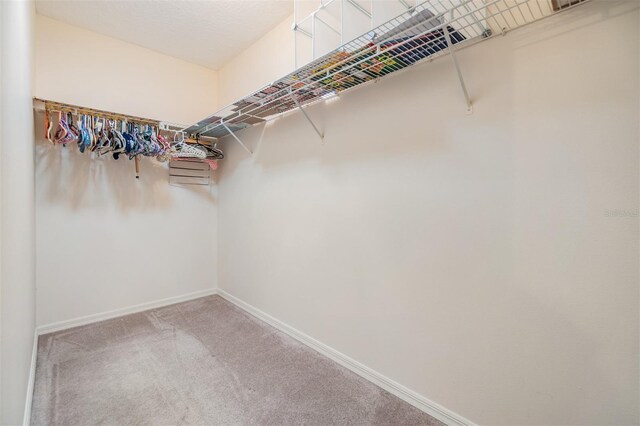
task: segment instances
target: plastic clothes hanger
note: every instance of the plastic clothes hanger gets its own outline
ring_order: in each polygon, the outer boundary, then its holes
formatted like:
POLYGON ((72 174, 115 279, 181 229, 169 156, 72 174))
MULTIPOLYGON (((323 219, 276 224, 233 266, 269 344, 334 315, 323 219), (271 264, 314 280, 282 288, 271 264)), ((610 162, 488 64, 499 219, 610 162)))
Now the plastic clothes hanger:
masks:
POLYGON ((197 148, 204 150, 206 154, 206 157, 212 159, 223 159, 224 157, 222 150, 218 149, 216 145, 212 146, 209 146, 201 143, 197 137, 195 141, 197 148))
POLYGON ((90 152, 94 152, 97 147, 97 146, 99 139, 99 128, 98 123, 96 117, 91 116, 90 119, 91 132, 90 130, 91 142, 89 148, 90 152))
POLYGON ((122 135, 125 141, 125 151, 129 156, 129 160, 133 159, 136 155, 138 147, 136 139, 132 136, 131 131, 132 128, 131 123, 127 123, 126 130, 122 135))
POLYGON ((100 150, 106 142, 106 133, 107 135, 106 127, 106 123, 104 118, 101 119, 97 118, 96 129, 97 129, 96 138, 97 140, 93 149, 95 151, 99 154, 97 155, 100 156, 100 150))
POLYGON ((66 112, 61 122, 67 132, 66 136, 62 142, 65 147, 69 142, 73 142, 77 140, 77 133, 74 125, 73 124, 73 118, 70 112, 66 112))
POLYGON ((152 148, 152 156, 156 156, 162 153, 162 148, 155 135, 154 129, 152 125, 147 125, 147 132, 149 136, 149 140, 151 144, 152 148))
POLYGON ((46 139, 53 144, 55 143, 52 139, 51 134, 52 126, 52 122, 50 118, 50 113, 48 109, 46 112, 45 134, 46 139))
POLYGON ((80 132, 73 120, 73 114, 70 112, 67 113, 67 118, 66 122, 69 130, 70 132, 70 137, 69 141, 76 141, 76 143, 79 137, 80 133, 80 132))
POLYGON ((205 159, 207 155, 205 151, 191 146, 186 143, 184 139, 184 132, 176 132, 174 135, 174 143, 172 147, 172 157, 183 158, 194 158, 205 159), (176 142, 176 136, 180 135, 180 137, 176 142))
POLYGON ((99 149, 104 146, 104 145, 107 141, 107 128, 106 121, 103 117, 102 119, 98 119, 97 128, 98 126, 97 140, 98 138, 95 149, 99 154, 99 149))
POLYGON ((94 117, 92 116, 87 116, 88 134, 89 142, 86 148, 90 150, 88 151, 93 151, 96 140, 95 136, 94 121, 94 117))
MULTIPOLYGON (((114 137, 112 143, 112 154, 114 159, 117 160, 119 159, 119 155, 125 151, 126 143, 125 138, 121 135, 123 134, 114 128, 113 135, 114 137)), ((121 122, 121 128, 122 130, 125 122, 121 122)))
POLYGON ((85 118, 84 120, 84 115, 79 115, 78 122, 78 126, 80 134, 77 142, 80 152, 83 153, 85 149, 85 137, 86 139, 84 124, 85 118))
POLYGON ((113 120, 109 120, 107 124, 104 132, 104 136, 98 150, 98 155, 101 156, 108 153, 108 152, 112 151, 112 146, 113 134, 114 124, 113 120))
POLYGON ((142 155, 147 155, 147 153, 148 149, 147 144, 137 124, 135 124, 134 127, 134 136, 136 140, 138 143, 138 147, 137 154, 142 155))
POLYGON ((65 144, 66 142, 66 138, 68 134, 68 132, 66 128, 66 124, 63 119, 62 116, 62 111, 58 111, 58 127, 54 135, 54 140, 56 143, 60 143, 65 144))

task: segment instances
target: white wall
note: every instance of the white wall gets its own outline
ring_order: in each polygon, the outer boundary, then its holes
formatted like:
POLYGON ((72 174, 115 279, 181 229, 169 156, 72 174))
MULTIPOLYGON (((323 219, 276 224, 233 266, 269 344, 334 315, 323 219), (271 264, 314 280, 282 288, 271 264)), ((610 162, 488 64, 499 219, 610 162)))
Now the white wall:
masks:
POLYGON ((32 32, 34 9, 32 1, 0 1, 0 212, 0 425, 21 425, 23 420, 34 337, 35 319, 35 248, 34 225, 34 160, 33 116, 31 107, 32 85, 32 32))
POLYGON ((294 16, 290 16, 279 24, 273 29, 219 70, 219 80, 225 83, 219 85, 219 103, 222 107, 231 103, 270 83, 294 70, 295 64, 294 42, 291 27, 294 16))
MULTIPOLYGON (((133 162, 126 159, 93 159, 71 147, 52 146, 44 138, 44 117, 40 113, 36 126, 37 324, 45 325, 216 287, 216 187, 168 186, 168 169, 152 159, 141 159, 141 179, 135 179, 133 162)), ((36 22, 36 97, 173 122, 191 124, 215 111, 217 104, 217 72, 47 18, 38 15, 36 22), (83 54, 81 63, 62 54, 69 46, 83 54)))
POLYGON ((36 21, 35 93, 39 97, 51 100, 184 124, 191 124, 211 114, 217 108, 218 80, 216 71, 152 51, 144 48, 38 15, 36 21), (74 50, 83 52, 82 56, 75 61, 63 52, 69 50, 71 45, 74 50))
MULTIPOLYGON (((219 237, 220 288, 459 414, 480 424, 638 424, 639 249, 638 245, 639 171, 639 3, 603 1, 589 4, 460 52, 460 62, 474 101, 474 114, 468 115, 450 59, 445 57, 374 85, 341 95, 340 100, 308 109, 326 133, 324 146, 301 114, 290 114, 265 127, 246 130, 240 135, 258 150, 252 159, 230 139, 220 178, 219 237)), ((222 69, 221 87, 240 85, 222 69)))

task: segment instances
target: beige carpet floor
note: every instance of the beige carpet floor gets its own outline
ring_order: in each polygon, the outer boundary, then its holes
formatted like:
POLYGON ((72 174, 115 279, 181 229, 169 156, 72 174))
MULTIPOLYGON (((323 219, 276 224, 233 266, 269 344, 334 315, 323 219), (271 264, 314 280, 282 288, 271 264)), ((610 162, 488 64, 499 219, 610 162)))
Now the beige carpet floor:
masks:
POLYGON ((416 425, 440 425, 438 421, 241 310, 218 296, 211 296, 46 335, 39 338, 35 388, 31 425, 180 425, 187 424, 210 425, 332 425, 337 424, 416 425))

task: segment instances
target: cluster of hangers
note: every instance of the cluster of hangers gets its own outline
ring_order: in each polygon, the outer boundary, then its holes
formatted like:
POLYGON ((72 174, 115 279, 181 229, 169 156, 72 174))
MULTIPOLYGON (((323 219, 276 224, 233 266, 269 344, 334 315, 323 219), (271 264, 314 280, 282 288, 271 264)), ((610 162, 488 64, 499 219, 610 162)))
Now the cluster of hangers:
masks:
POLYGON ((140 177, 140 157, 152 157, 163 163, 172 160, 187 160, 207 163, 212 170, 217 169, 217 160, 224 158, 222 151, 216 147, 215 142, 203 142, 198 139, 185 139, 184 131, 171 129, 180 127, 150 119, 121 114, 41 99, 34 98, 34 109, 45 112, 46 120, 44 135, 53 145, 77 146, 80 151, 88 154, 95 158, 112 158, 116 160, 123 156, 135 161, 136 178, 140 177))
POLYGON ((71 144, 76 144, 81 152, 93 152, 98 157, 110 154, 117 161, 122 154, 131 159, 135 159, 139 156, 153 157, 162 162, 166 162, 173 158, 186 158, 218 160, 224 157, 220 149, 203 144, 197 140, 191 146, 185 141, 183 132, 174 132, 173 140, 169 141, 160 133, 158 126, 148 123, 131 121, 126 119, 108 118, 90 114, 78 113, 74 120, 74 114, 70 111, 46 109, 46 118, 45 137, 53 144, 60 144, 64 146, 71 144), (57 112, 57 119, 52 119, 51 114, 57 112))

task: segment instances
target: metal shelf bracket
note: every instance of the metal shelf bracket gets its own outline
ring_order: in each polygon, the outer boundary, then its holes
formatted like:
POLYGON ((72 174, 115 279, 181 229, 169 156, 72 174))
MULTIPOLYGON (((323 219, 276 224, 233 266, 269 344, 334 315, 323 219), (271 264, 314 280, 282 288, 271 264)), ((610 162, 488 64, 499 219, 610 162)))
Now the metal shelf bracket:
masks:
POLYGON ((221 119, 220 123, 229 133, 250 155, 253 155, 253 153, 237 136, 226 124, 223 119, 222 121, 221 119))
POLYGON ((322 141, 324 142, 324 134, 318 128, 314 123, 307 113, 302 107, 294 96, 291 97, 291 98, 297 107, 303 114, 307 120, 311 125, 322 141))
MULTIPOLYGON (((449 52, 456 70, 459 80, 465 99, 467 110, 467 114, 472 114, 473 110, 472 104, 470 98, 457 58, 454 46, 451 40, 450 32, 449 27, 449 21, 444 26, 444 33, 447 45, 447 48, 449 52)), ((451 21, 454 21, 453 14, 453 10, 451 10, 451 21)))
POLYGON ((302 28, 296 23, 294 23, 293 22, 291 30, 299 32, 310 38, 313 38, 313 35, 309 32, 302 28))

